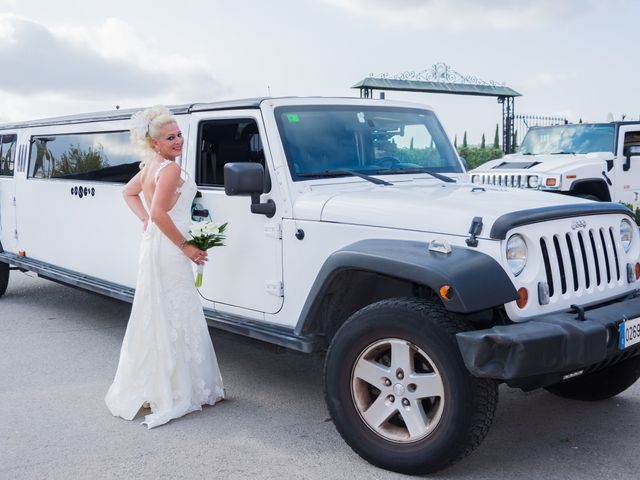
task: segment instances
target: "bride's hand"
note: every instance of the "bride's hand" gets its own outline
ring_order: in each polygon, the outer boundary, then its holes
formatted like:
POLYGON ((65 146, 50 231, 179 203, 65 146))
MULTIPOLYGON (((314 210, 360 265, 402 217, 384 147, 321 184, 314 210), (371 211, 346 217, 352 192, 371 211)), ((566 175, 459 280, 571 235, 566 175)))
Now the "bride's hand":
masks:
POLYGON ((186 244, 183 248, 183 253, 195 263, 199 265, 203 265, 208 259, 208 255, 206 251, 201 250, 195 246, 190 244, 186 244))

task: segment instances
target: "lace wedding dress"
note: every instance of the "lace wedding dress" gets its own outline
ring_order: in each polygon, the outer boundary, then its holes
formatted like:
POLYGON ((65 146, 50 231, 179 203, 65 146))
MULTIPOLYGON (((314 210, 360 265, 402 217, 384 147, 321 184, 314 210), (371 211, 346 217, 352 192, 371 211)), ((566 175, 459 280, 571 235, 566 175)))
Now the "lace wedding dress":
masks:
MULTIPOLYGON (((191 262, 154 224, 150 222, 141 242, 136 290, 130 317, 121 349, 119 363, 114 381, 104 399, 112 414, 128 420, 133 419, 144 404, 149 403, 151 412, 142 423, 151 428, 164 424, 173 419, 202 408, 205 403, 212 405, 224 397, 222 380, 194 280, 191 262)), ((181 194, 169 214, 180 231, 186 236, 190 223, 191 206, 196 190, 196 185, 187 174, 183 172, 184 183, 178 190, 181 194)), ((160 171, 171 161, 165 160, 157 171, 156 182, 160 171)))

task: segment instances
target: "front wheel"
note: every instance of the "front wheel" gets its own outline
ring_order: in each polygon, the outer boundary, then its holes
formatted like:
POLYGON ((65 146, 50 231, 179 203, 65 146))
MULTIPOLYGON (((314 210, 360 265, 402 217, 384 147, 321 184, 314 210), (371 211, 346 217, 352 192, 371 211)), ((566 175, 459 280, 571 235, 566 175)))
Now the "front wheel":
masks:
POLYGON ((338 330, 327 353, 324 376, 326 401, 336 428, 348 444, 367 461, 385 469, 412 474, 435 472, 444 468, 472 452, 485 437, 491 424, 497 403, 497 382, 470 376, 463 362, 455 338, 455 333, 468 329, 468 325, 457 316, 446 311, 441 304, 413 298, 382 300, 357 312, 338 330))
POLYGON ((0 297, 5 294, 8 284, 10 270, 8 264, 0 261, 0 297))
POLYGON ((546 388, 549 392, 561 397, 574 400, 593 401, 605 400, 621 393, 627 389, 637 381, 640 376, 640 354, 619 363, 590 374, 547 387, 546 388))

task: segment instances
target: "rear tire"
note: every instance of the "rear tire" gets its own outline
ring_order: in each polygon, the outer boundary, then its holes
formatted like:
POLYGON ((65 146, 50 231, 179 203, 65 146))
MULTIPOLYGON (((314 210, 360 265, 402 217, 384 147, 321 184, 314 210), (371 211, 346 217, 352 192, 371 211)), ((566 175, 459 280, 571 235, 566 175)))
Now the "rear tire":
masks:
POLYGON ((460 317, 447 311, 441 304, 414 298, 381 300, 357 312, 348 319, 337 332, 327 353, 324 375, 325 395, 329 411, 339 433, 355 452, 374 465, 400 473, 419 474, 438 471, 465 457, 480 444, 488 432, 497 404, 497 383, 492 380, 475 378, 466 370, 454 334, 471 328, 460 317))
POLYGON ((10 270, 9 269, 9 264, 0 261, 0 297, 3 296, 6 291, 8 284, 10 270))
POLYGON ((623 392, 635 383, 640 377, 640 354, 614 365, 587 375, 547 387, 546 388, 549 392, 561 397, 569 399, 587 401, 600 401, 610 398, 623 392))

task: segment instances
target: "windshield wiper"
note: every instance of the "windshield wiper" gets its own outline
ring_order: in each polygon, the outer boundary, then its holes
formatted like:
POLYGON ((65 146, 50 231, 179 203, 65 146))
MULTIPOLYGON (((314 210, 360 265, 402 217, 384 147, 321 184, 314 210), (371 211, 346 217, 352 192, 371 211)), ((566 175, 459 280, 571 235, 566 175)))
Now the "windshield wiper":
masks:
POLYGON ((552 152, 549 154, 553 155, 566 154, 570 154, 575 155, 576 153, 577 152, 569 151, 560 151, 556 152, 552 152))
POLYGON ((346 175, 351 175, 359 177, 364 179, 374 184, 379 185, 385 185, 389 186, 393 185, 393 184, 384 180, 380 179, 364 174, 360 172, 348 169, 337 169, 335 170, 328 170, 316 172, 309 172, 297 173, 296 175, 300 177, 332 177, 346 175))
POLYGON ((434 177, 444 182, 451 183, 456 183, 456 180, 444 175, 437 173, 425 168, 403 168, 398 169, 393 169, 379 170, 375 173, 381 175, 385 174, 420 173, 425 173, 434 177))

